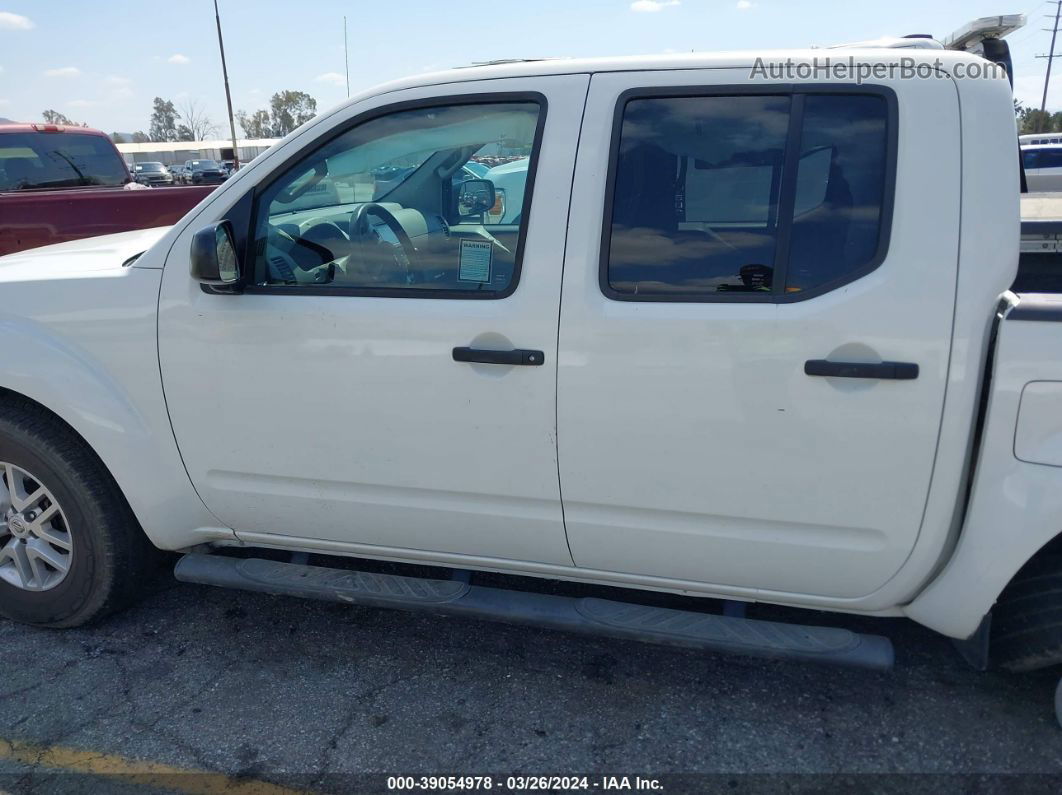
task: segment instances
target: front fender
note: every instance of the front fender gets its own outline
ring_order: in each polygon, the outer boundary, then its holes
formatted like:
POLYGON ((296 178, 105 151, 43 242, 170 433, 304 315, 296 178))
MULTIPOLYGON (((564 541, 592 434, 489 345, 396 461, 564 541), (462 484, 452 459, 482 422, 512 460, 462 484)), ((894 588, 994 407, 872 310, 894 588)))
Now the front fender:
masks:
POLYGON ((58 416, 80 434, 109 469, 151 541, 162 548, 179 548, 217 537, 234 537, 206 510, 187 477, 171 429, 163 395, 157 355, 156 312, 160 271, 126 268, 67 277, 0 283, 7 307, 23 307, 22 314, 0 313, 0 387, 35 401, 58 416))

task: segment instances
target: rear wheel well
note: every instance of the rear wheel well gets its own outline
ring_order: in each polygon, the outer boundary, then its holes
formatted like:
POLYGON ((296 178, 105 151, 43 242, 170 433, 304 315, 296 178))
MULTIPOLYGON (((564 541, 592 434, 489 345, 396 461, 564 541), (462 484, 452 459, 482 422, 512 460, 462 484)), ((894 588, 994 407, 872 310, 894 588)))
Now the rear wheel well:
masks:
POLYGON ((1003 590, 993 607, 990 637, 990 658, 992 665, 1014 671, 1029 671, 1062 664, 1062 532, 1037 551, 1014 576, 1003 590))

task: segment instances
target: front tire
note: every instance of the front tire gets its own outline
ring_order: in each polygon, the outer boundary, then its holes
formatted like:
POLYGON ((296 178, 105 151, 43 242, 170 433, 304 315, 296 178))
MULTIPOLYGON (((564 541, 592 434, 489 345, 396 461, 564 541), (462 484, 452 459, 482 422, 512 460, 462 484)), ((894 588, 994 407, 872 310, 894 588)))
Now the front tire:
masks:
POLYGON ((48 627, 71 627, 83 625, 129 603, 138 593, 157 560, 157 551, 151 546, 109 472, 83 440, 57 417, 32 404, 12 400, 0 405, 0 615, 23 623, 48 627))

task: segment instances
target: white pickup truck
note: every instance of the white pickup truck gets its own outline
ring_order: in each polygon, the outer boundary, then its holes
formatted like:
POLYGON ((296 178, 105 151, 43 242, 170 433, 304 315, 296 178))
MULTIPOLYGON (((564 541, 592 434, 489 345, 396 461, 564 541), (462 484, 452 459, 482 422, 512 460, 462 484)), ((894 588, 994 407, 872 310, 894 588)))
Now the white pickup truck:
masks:
POLYGON ((307 124, 235 175, 174 226, 42 248, 0 259, 4 342, 0 365, 0 461, 4 522, 0 527, 0 613, 18 621, 53 627, 79 626, 126 601, 151 569, 154 548, 181 552, 179 580, 356 603, 470 615, 717 650, 888 668, 894 655, 886 638, 745 616, 743 604, 767 603, 872 616, 906 617, 960 641, 967 658, 1018 670, 1062 664, 1062 299, 1010 292, 1019 259, 1019 161, 1010 85, 985 59, 919 42, 916 46, 508 63, 419 76, 368 92, 307 124), (490 224, 495 189, 462 167, 501 140, 530 152, 518 222, 490 224), (627 588, 621 600, 484 584, 482 571, 627 588), (810 73, 829 55, 870 68, 870 75, 810 73), (676 609, 638 596, 640 590, 709 598, 676 609), (430 577, 376 561, 433 566, 430 577), (373 189, 379 173, 393 175, 385 191, 373 189))

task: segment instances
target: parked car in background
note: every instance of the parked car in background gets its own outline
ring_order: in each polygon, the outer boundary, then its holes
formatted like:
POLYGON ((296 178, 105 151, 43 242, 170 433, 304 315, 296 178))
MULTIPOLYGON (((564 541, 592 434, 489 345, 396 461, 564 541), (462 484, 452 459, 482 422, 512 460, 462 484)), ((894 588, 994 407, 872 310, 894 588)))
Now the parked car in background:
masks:
POLYGON ((208 184, 219 184, 225 180, 226 175, 216 161, 212 160, 197 159, 185 161, 185 182, 193 185, 208 184))
POLYGON ((174 178, 175 184, 185 184, 187 173, 185 166, 182 164, 174 164, 168 167, 174 178))
POLYGON ((523 192, 527 177, 530 158, 521 158, 490 168, 484 177, 495 185, 495 203, 488 212, 488 219, 493 223, 513 224, 519 222, 523 204, 523 192))
POLYGON ((151 186, 160 185, 174 185, 174 178, 165 165, 160 162, 144 162, 142 163, 136 163, 133 168, 133 176, 136 182, 142 184, 151 186))
POLYGON ((134 181, 123 158, 107 135, 99 130, 43 124, 0 124, 0 255, 58 242, 173 223, 210 192, 208 188, 161 188, 148 191, 134 181))
POLYGON ((1043 192, 1062 191, 1062 143, 1053 143, 1038 145, 1026 145, 1021 147, 1022 160, 1025 171, 1029 192, 1043 192))

